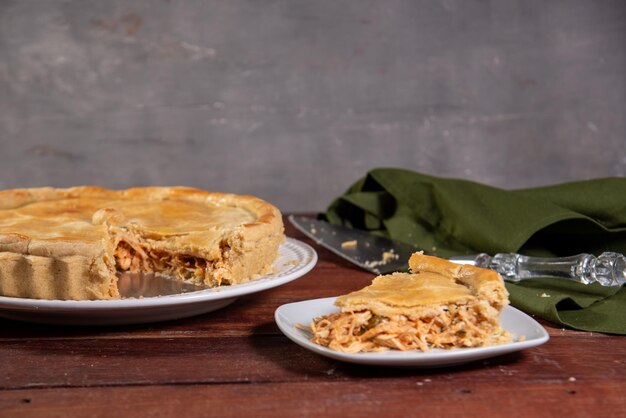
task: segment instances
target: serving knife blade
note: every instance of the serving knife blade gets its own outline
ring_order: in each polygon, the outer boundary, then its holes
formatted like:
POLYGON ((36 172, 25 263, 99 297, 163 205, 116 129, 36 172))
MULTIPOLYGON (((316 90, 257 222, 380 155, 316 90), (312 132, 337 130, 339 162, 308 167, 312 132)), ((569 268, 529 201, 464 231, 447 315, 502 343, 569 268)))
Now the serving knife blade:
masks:
POLYGON ((406 271, 408 267, 408 260, 411 254, 420 250, 418 247, 389 239, 385 237, 372 234, 366 231, 334 225, 327 222, 303 216, 289 215, 288 219, 296 228, 316 243, 324 247, 339 256, 374 274, 386 274, 398 271, 406 271))
POLYGON ((117 274, 118 280, 118 289, 122 298, 139 298, 163 296, 192 292, 202 290, 210 289, 210 287, 187 282, 151 273, 133 273, 125 272, 117 274))
MULTIPOLYGON (((516 282, 530 278, 545 277, 566 279, 585 284, 596 282, 604 286, 620 286, 626 283, 626 259, 621 253, 605 252, 596 257, 590 254, 580 254, 567 257, 545 258, 533 257, 512 253, 502 253, 491 256, 484 253, 467 256, 450 257, 449 261, 461 264, 467 264, 495 270, 507 281, 516 282)), ((398 271, 407 271, 409 256, 421 248, 360 230, 336 225, 320 220, 303 216, 291 215, 287 218, 297 229, 315 242, 343 258, 375 274, 386 274, 398 271)))

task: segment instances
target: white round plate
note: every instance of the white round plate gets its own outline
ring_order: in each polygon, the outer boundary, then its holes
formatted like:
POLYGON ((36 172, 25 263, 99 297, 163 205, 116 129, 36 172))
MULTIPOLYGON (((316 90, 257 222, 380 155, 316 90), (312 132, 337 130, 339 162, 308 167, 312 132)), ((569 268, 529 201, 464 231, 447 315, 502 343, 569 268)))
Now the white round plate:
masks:
POLYGON ((513 342, 492 346, 473 348, 465 348, 446 350, 436 348, 426 352, 416 351, 399 351, 391 350, 383 352, 350 354, 334 351, 309 341, 310 335, 305 331, 297 327, 296 324, 308 326, 313 318, 340 311, 334 304, 335 298, 325 298, 292 303, 280 306, 275 313, 275 321, 282 332, 295 343, 318 354, 337 360, 368 365, 424 367, 451 366, 509 353, 540 345, 548 341, 549 337, 545 329, 536 321, 518 309, 508 306, 504 308, 500 318, 502 327, 513 335, 513 342))
POLYGON ((294 280, 309 272, 317 263, 317 254, 309 245, 288 237, 279 249, 279 258, 275 261, 273 273, 242 284, 164 296, 129 299, 85 301, 61 300, 47 300, 0 297, 0 317, 31 322, 65 325, 111 325, 145 323, 183 318, 206 313, 219 309, 235 301, 237 297, 254 293, 279 286, 294 280))

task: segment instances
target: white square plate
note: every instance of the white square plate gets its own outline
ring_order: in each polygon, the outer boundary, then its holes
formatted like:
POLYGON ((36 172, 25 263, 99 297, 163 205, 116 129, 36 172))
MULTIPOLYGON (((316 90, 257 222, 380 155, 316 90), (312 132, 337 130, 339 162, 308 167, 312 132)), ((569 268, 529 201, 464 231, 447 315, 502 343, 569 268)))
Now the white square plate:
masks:
POLYGON ((309 341, 309 336, 306 331, 297 328, 296 324, 308 326, 313 318, 333 313, 339 310, 334 304, 335 298, 324 298, 282 305, 275 311, 275 321, 282 332, 295 343, 307 349, 332 359, 354 363, 373 365, 421 367, 450 366, 501 355, 522 350, 540 345, 548 341, 549 336, 545 329, 536 321, 518 309, 508 306, 504 308, 500 318, 502 327, 513 335, 513 342, 492 346, 473 348, 464 348, 447 350, 441 349, 433 349, 427 352, 417 351, 401 351, 391 350, 383 352, 350 354, 334 351, 309 341))

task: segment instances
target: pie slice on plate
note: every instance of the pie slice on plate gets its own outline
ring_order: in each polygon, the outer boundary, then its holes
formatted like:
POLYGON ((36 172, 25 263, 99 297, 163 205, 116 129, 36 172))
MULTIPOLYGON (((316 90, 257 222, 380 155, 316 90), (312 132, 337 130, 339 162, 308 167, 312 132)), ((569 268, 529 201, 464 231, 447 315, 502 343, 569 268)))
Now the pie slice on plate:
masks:
POLYGON ((442 348, 475 347, 505 343, 511 340, 510 334, 501 328, 499 321, 500 312, 508 303, 508 294, 501 278, 495 271, 466 265, 460 265, 438 258, 416 253, 409 259, 410 273, 396 273, 376 277, 372 284, 362 289, 337 298, 335 304, 341 308, 340 312, 313 319, 311 325, 312 341, 334 350, 348 353, 382 351, 391 349, 427 351, 432 348, 442 348))
POLYGON ((116 271, 159 273, 182 280, 214 286, 242 283, 269 271, 278 254, 278 247, 284 240, 282 216, 276 207, 256 197, 211 192, 181 187, 145 187, 117 191, 94 187, 77 187, 66 189, 44 188, 0 190, 0 295, 13 297, 47 299, 119 299, 116 271))

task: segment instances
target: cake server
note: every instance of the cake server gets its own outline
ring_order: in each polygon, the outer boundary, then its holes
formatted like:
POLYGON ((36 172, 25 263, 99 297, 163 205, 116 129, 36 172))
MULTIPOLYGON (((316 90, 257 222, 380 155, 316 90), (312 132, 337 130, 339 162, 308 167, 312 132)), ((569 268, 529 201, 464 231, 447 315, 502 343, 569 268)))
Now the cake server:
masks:
MULTIPOLYGON (((533 257, 512 253, 502 253, 491 256, 484 253, 474 255, 450 257, 449 261, 460 264, 467 264, 495 270, 507 281, 516 282, 526 279, 538 277, 548 277, 565 279, 586 284, 597 282, 604 286, 620 286, 626 282, 626 259, 621 253, 605 252, 596 257, 590 254, 580 254, 566 257, 548 258, 533 257)), ((416 246, 396 241, 361 230, 334 225, 324 221, 302 216, 291 215, 287 218, 295 227, 318 244, 364 269, 376 274, 386 274, 398 271, 406 271, 408 267, 408 260, 411 254, 423 250, 416 246)))

